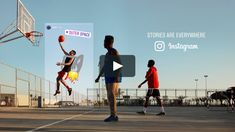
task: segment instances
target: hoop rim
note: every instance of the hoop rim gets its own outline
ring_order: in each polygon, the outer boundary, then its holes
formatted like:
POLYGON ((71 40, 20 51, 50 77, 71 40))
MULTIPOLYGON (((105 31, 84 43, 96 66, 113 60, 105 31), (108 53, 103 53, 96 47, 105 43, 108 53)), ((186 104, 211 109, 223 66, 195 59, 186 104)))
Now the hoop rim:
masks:
POLYGON ((30 32, 26 32, 25 35, 29 34, 29 37, 33 36, 36 37, 42 37, 43 35, 43 33, 38 31, 32 31, 30 32))

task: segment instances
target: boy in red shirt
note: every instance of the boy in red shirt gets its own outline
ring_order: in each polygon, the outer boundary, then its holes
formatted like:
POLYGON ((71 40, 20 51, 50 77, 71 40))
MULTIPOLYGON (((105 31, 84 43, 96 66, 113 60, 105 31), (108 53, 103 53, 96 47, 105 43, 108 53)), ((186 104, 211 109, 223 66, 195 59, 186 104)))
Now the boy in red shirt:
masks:
POLYGON ((160 98, 159 84, 157 71, 156 67, 154 67, 155 62, 153 61, 155 60, 149 60, 148 63, 149 70, 147 72, 145 78, 147 79, 141 83, 138 87, 138 88, 142 88, 141 87, 144 83, 148 82, 148 91, 146 96, 146 100, 144 106, 143 111, 137 112, 139 114, 146 114, 148 104, 149 100, 149 99, 151 96, 156 97, 156 99, 161 108, 161 112, 156 115, 165 115, 165 113, 163 105, 160 98))

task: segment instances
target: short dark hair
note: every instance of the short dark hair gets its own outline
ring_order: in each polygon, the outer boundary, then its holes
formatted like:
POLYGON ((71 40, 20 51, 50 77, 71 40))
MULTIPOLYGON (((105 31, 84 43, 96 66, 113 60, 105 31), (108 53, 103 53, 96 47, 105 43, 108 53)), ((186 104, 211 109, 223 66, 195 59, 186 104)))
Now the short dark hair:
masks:
POLYGON ((76 55, 76 51, 75 50, 71 50, 72 53, 73 51, 74 55, 76 55))
POLYGON ((155 61, 153 60, 149 60, 148 62, 149 66, 153 66, 155 63, 155 61))
POLYGON ((111 35, 107 35, 106 34, 105 39, 104 41, 108 43, 113 43, 114 41, 114 37, 111 35))

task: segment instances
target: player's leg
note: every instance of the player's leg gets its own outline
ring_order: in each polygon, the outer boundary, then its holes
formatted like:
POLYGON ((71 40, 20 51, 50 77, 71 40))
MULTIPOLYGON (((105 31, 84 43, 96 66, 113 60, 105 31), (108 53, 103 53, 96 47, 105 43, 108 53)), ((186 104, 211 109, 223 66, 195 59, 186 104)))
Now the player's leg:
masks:
POLYGON ((165 115, 165 113, 162 101, 160 97, 160 93, 159 89, 155 89, 153 95, 154 93, 154 95, 156 98, 157 102, 161 109, 161 112, 156 115, 165 115))
POLYGON ((56 79, 56 87, 57 89, 55 90, 59 91, 60 85, 60 79, 62 78, 59 78, 59 75, 56 79))
POLYGON ((157 102, 161 108, 161 112, 164 113, 165 113, 162 101, 160 98, 160 96, 157 96, 156 98, 157 102))
POLYGON ((60 83, 61 77, 58 75, 56 79, 56 90, 54 96, 55 96, 60 93, 60 89, 59 91, 60 87, 60 83))
POLYGON ((145 100, 144 106, 142 111, 136 113, 140 114, 144 114, 144 116, 147 112, 147 108, 149 103, 149 99, 152 95, 152 90, 150 89, 148 89, 148 91, 146 95, 145 100))
POLYGON ((111 109, 110 104, 112 103, 110 103, 112 96, 111 98, 111 93, 109 92, 111 92, 110 88, 110 84, 106 84, 107 97, 109 105, 110 111, 110 116, 112 113, 111 114, 111 109))
POLYGON ((113 87, 112 92, 113 96, 112 100, 113 98, 112 111, 112 115, 115 115, 117 118, 117 105, 116 98, 118 94, 118 83, 113 83, 113 87))
POLYGON ((67 88, 69 95, 70 96, 72 92, 72 88, 69 87, 65 81, 66 80, 61 79, 60 82, 67 88))
POLYGON ((150 96, 146 96, 146 101, 145 101, 143 110, 145 114, 147 112, 147 108, 149 103, 149 100, 150 96))
POLYGON ((110 84, 106 84, 107 95, 110 109, 110 116, 104 120, 105 122, 118 121, 118 118, 116 114, 116 94, 118 93, 116 93, 118 89, 118 83, 108 83, 110 84))

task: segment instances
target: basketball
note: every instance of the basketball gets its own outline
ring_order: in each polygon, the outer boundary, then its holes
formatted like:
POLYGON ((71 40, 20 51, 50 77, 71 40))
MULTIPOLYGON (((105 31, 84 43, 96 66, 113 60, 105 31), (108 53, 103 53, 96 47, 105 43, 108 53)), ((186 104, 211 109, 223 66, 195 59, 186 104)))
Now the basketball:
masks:
POLYGON ((29 38, 31 35, 32 34, 28 32, 26 33, 25 34, 26 38, 29 38))
POLYGON ((64 42, 64 36, 62 35, 60 35, 58 39, 59 42, 64 42))

